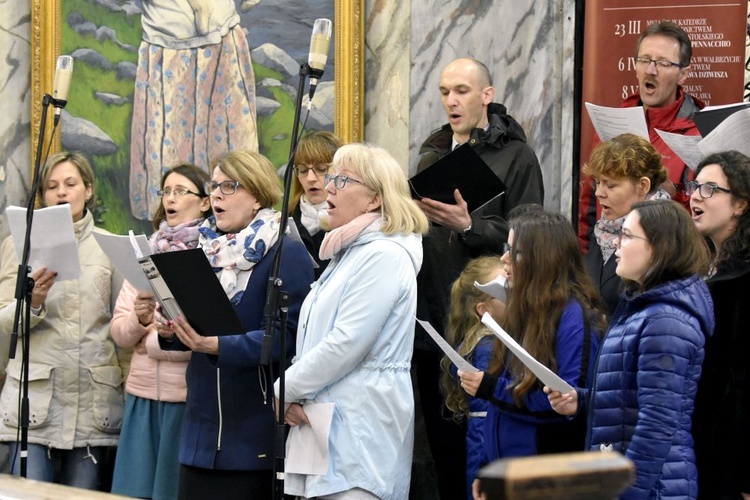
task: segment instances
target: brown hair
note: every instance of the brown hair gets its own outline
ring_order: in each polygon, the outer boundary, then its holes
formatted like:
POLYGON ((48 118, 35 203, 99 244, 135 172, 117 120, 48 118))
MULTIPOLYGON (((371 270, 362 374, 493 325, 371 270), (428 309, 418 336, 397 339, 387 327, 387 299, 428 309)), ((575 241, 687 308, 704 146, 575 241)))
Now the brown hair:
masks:
MULTIPOLYGON (((209 175, 204 171, 195 165, 187 163, 181 163, 174 166, 163 174, 161 180, 160 187, 162 190, 168 177, 174 173, 179 174, 185 177, 197 187, 197 191, 202 199, 210 196, 205 192, 204 183, 210 180, 209 175)), ((158 231, 160 223, 166 218, 163 202, 160 202, 155 214, 152 224, 154 229, 158 231)), ((209 204, 209 209, 205 212, 204 216, 210 215, 212 211, 209 204)))
POLYGON ((592 153, 589 162, 584 166, 583 171, 586 175, 596 177, 603 175, 619 178, 625 178, 631 181, 637 181, 643 177, 649 178, 651 185, 650 191, 654 192, 668 178, 668 173, 661 160, 661 156, 651 143, 642 137, 633 134, 628 133, 617 136, 610 140, 598 144, 592 153))
MULTIPOLYGON (((510 290, 504 327, 531 355, 554 371, 558 368, 555 354, 557 330, 563 311, 571 299, 578 301, 586 318, 590 321, 592 331, 604 332, 605 323, 601 299, 584 266, 582 253, 575 233, 570 223, 563 215, 544 211, 526 211, 511 220, 511 228, 514 232, 514 242, 510 256, 513 261, 513 286, 510 290)), ((517 405, 521 405, 525 395, 538 384, 537 377, 514 356, 506 359, 506 346, 496 340, 489 372, 497 375, 507 368, 512 375, 513 381, 509 388, 517 405)))
POLYGON ((709 270, 710 254, 706 242, 696 227, 687 211, 679 204, 671 200, 655 200, 635 203, 633 207, 640 217, 640 224, 652 250, 651 260, 639 284, 627 280, 627 286, 642 291, 648 290, 666 282, 685 278, 695 274, 704 274, 709 270))
MULTIPOLYGON (((342 139, 332 132, 324 131, 317 131, 303 137, 298 143, 294 158, 294 166, 303 165, 331 164, 335 153, 344 143, 342 139)), ((289 205, 290 212, 293 212, 297 207, 301 198, 304 193, 304 189, 296 173, 294 171, 292 193, 289 205)))
POLYGON ((658 35, 672 38, 678 41, 680 46, 680 64, 683 68, 690 65, 692 56, 692 47, 690 39, 685 31, 672 21, 662 21, 649 24, 639 37, 636 46, 636 55, 637 57, 641 43, 646 37, 658 35))

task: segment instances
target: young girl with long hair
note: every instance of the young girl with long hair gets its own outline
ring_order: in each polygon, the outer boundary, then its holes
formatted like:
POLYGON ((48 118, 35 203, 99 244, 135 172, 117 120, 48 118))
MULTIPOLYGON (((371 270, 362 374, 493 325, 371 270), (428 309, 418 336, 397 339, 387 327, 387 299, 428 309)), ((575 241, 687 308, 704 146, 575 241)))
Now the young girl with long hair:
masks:
MULTIPOLYGON (((587 386, 599 344, 599 333, 605 328, 601 300, 584 267, 582 254, 570 222, 562 215, 543 211, 522 214, 512 219, 506 254, 502 257, 510 288, 505 320, 502 324, 507 332, 533 356, 570 384, 587 386)), ((578 450, 584 448, 584 427, 582 422, 562 418, 553 411, 537 377, 496 340, 491 361, 486 373, 460 373, 462 386, 468 393, 492 401, 485 424, 484 463, 501 458, 578 450)))
MULTIPOLYGON (((451 299, 448 328, 445 333, 446 339, 451 345, 456 346, 457 352, 479 370, 487 370, 492 353, 493 345, 493 334, 480 320, 485 312, 489 312, 496 321, 503 322, 505 318, 505 303, 476 288, 475 282, 487 283, 505 274, 501 257, 489 255, 470 261, 451 287, 451 299)), ((457 383, 456 368, 446 356, 441 363, 444 372, 441 377, 441 386, 445 399, 445 405, 452 412, 454 419, 467 422, 466 437, 467 465, 466 474, 468 499, 472 498, 471 485, 479 467, 483 444, 484 422, 490 402, 483 399, 469 396, 457 383)))

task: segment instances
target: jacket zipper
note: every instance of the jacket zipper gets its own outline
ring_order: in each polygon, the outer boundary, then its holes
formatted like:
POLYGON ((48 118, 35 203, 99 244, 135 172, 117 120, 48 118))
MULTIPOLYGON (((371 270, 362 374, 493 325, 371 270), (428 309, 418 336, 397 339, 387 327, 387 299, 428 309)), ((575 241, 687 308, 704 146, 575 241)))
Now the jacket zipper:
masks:
POLYGON ((217 368, 217 399, 219 418, 218 432, 217 441, 217 451, 221 450, 222 431, 223 425, 223 420, 221 400, 220 375, 220 370, 221 369, 217 368))
POLYGON ((156 385, 156 389, 157 401, 161 401, 160 390, 160 360, 156 360, 157 365, 156 370, 156 375, 155 379, 156 385))

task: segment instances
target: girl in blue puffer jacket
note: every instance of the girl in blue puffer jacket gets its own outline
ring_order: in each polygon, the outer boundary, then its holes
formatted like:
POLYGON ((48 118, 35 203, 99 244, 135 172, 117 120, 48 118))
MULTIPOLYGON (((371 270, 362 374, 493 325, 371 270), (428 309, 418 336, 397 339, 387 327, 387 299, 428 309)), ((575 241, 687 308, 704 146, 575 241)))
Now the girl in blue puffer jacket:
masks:
POLYGON ((634 462, 636 469, 636 482, 621 495, 625 499, 695 498, 697 494, 697 473, 691 433, 691 416, 704 353, 704 342, 714 329, 714 313, 710 293, 700 276, 708 269, 709 255, 708 248, 684 208, 669 199, 636 203, 624 222, 616 252, 618 260, 617 273, 628 286, 614 315, 599 354, 594 384, 590 390, 579 388, 566 394, 545 390, 554 409, 562 414, 571 415, 588 410, 587 446, 591 450, 618 451, 634 462))

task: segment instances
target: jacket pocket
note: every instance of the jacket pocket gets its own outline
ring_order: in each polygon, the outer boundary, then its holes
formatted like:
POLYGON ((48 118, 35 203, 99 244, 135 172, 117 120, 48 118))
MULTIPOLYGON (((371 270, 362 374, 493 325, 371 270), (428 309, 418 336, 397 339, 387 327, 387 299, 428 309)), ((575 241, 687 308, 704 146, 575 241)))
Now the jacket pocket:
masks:
MULTIPOLYGON (((53 366, 30 363, 29 368, 29 429, 38 428, 46 425, 53 393, 54 384, 53 379, 53 366)), ((4 424, 10 427, 19 427, 18 404, 21 388, 20 380, 21 376, 20 369, 20 364, 14 364, 8 371, 8 377, 0 399, 0 404, 2 408, 2 416, 4 424)))
POLYGON ((121 427, 123 414, 122 375, 121 369, 116 366, 90 367, 94 426, 99 430, 108 433, 118 433, 121 427))

